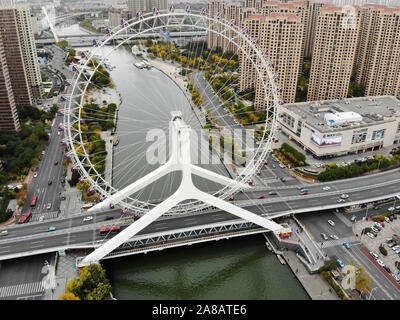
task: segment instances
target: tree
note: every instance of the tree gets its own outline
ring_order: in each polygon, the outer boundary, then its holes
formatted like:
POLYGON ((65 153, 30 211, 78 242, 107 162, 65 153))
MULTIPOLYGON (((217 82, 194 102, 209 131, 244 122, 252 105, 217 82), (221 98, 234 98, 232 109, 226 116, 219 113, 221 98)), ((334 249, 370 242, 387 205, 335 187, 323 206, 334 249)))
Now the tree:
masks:
POLYGON ((357 271, 356 274, 356 288, 357 288, 363 291, 367 291, 371 290, 371 287, 369 285, 371 282, 370 278, 367 276, 364 268, 360 266, 357 271))
POLYGON ((76 296, 72 293, 70 292, 66 292, 68 293, 65 293, 58 298, 58 300, 81 300, 80 298, 76 296))

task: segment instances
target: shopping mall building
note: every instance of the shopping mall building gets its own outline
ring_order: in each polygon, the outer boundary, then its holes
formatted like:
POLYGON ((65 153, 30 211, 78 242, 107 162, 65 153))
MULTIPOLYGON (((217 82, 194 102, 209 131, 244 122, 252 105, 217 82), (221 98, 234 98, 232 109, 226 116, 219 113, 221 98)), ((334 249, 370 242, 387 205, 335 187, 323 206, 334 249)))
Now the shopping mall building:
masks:
POLYGON ((329 157, 354 153, 360 153, 387 147, 400 142, 400 101, 393 96, 377 96, 373 97, 350 98, 343 100, 315 101, 287 104, 282 105, 278 107, 278 123, 284 133, 297 143, 317 157, 329 157))

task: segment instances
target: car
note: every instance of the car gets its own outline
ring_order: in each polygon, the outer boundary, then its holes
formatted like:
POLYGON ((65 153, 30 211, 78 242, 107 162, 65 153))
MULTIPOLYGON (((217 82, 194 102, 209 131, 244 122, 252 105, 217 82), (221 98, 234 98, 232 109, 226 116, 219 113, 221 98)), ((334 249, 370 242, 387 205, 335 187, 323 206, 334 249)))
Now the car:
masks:
POLYGON ((367 232, 367 236, 368 236, 372 239, 376 238, 375 237, 375 235, 370 232, 367 232))
POLYGON ((393 214, 392 216, 395 221, 397 218, 397 214, 393 214))
POLYGON ((388 266, 384 265, 383 268, 389 273, 391 273, 391 270, 388 266))
POLYGON ((391 220, 387 217, 385 217, 384 220, 389 223, 390 221, 391 220))
POLYGON ((395 253, 398 254, 400 253, 400 248, 399 248, 395 250, 395 253))
POLYGON ((388 217, 391 222, 394 220, 393 216, 390 216, 388 217))
POLYGON ((346 194, 342 194, 340 197, 343 199, 347 199, 349 196, 346 194))
POLYGON ((33 176, 34 178, 38 176, 38 173, 36 171, 33 176))
POLYGON ((274 164, 272 164, 272 168, 276 168, 276 165, 274 164))
POLYGON ((264 199, 266 197, 264 195, 260 195, 259 197, 258 195, 258 199, 264 199))
POLYGON ((337 203, 343 203, 347 201, 344 199, 339 199, 338 198, 337 203))
POLYGON ((376 260, 379 259, 379 255, 375 252, 373 251, 371 251, 369 252, 372 257, 376 260))
POLYGON ((51 203, 48 203, 47 206, 47 210, 50 210, 51 208, 51 203))
POLYGON ((301 186, 297 187, 297 190, 302 190, 303 188, 304 187, 301 186))
POLYGON ((307 192, 310 191, 306 188, 303 188, 299 191, 303 192, 307 192))
POLYGON ((49 180, 48 183, 48 185, 51 185, 52 184, 52 180, 49 180))
POLYGON ((348 249, 350 249, 350 244, 347 242, 343 242, 343 245, 348 249))
POLYGON ((332 220, 328 220, 328 222, 331 226, 335 226, 335 224, 332 220))
POLYGON ((395 208, 396 210, 400 210, 400 206, 396 206, 395 208))
POLYGON ((8 231, 6 230, 4 230, 0 232, 0 235, 3 236, 7 236, 8 235, 8 231))
POLYGON ((44 230, 47 232, 54 231, 57 229, 54 227, 49 227, 44 230))
POLYGON ((332 189, 328 186, 326 186, 321 189, 325 191, 332 189))
POLYGON ((300 195, 308 195, 308 192, 304 191, 306 192, 301 192, 300 195))
POLYGON ((54 165, 58 165, 58 161, 56 161, 55 160, 54 165))
POLYGON ((84 218, 83 221, 84 222, 93 220, 93 216, 88 216, 84 218))
POLYGON ((391 248, 395 246, 396 244, 393 242, 391 242, 386 245, 390 248, 391 248))
POLYGON ((105 221, 114 219, 114 217, 110 216, 106 216, 105 221))
POLYGON ((329 239, 325 233, 321 233, 321 237, 325 240, 328 240, 329 239))
POLYGON ((390 211, 394 211, 396 209, 394 207, 390 207, 386 210, 390 211))
POLYGON ((45 154, 45 150, 43 150, 41 154, 44 155, 45 154))
POLYGON ((341 262, 343 261, 339 259, 335 260, 337 261, 338 265, 342 268, 345 266, 343 262, 341 262))
POLYGON ((378 221, 378 223, 382 226, 380 227, 385 227, 385 225, 383 221, 378 221))
POLYGON ((285 167, 283 164, 279 164, 280 169, 281 168, 285 168, 285 167))
POLYGON ((282 182, 286 182, 286 178, 285 177, 281 177, 280 179, 282 182))
POLYGON ((275 191, 271 191, 270 190, 269 195, 277 195, 277 192, 275 191))
POLYGON ((331 238, 335 240, 338 240, 339 239, 337 235, 330 235, 330 239, 331 238))
POLYGON ((396 274, 394 274, 393 277, 398 283, 400 280, 400 276, 396 274))
POLYGON ((380 223, 376 222, 375 221, 374 226, 380 230, 381 228, 382 230, 382 225, 380 223))
POLYGON ((384 262, 382 260, 378 259, 376 260, 379 265, 383 267, 385 266, 384 262))
POLYGON ((380 230, 373 226, 371 227, 372 231, 373 231, 377 233, 380 231, 380 230))
POLYGON ((39 221, 40 222, 42 222, 44 220, 44 216, 40 216, 39 221))
POLYGON ((58 135, 62 134, 60 133, 62 132, 58 131, 58 135))

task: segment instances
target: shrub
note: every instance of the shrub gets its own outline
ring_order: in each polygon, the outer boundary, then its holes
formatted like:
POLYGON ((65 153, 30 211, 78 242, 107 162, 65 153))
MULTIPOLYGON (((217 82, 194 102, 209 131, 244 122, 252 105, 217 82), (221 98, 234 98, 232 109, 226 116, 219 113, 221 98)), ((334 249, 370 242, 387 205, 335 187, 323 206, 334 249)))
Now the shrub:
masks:
POLYGON ((381 245, 380 244, 379 251, 385 256, 387 256, 387 250, 381 245))

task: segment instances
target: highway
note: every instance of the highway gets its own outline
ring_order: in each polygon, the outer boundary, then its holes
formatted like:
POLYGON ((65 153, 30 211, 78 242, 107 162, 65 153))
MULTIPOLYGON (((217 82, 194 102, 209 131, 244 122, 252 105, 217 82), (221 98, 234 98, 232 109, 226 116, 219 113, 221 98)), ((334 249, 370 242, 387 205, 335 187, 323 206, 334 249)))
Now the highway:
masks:
MULTIPOLYGON (((293 212, 303 212, 320 211, 330 208, 327 206, 344 206, 348 203, 354 201, 368 202, 374 197, 386 198, 388 194, 396 194, 400 188, 400 171, 396 169, 371 176, 336 181, 325 185, 331 186, 331 190, 323 191, 321 185, 308 186, 310 195, 301 196, 296 186, 284 187, 260 191, 254 190, 236 196, 244 199, 234 201, 244 206, 252 212, 273 218, 293 212), (268 190, 275 190, 278 194, 273 196, 266 195, 264 199, 256 199, 260 193, 268 194, 268 190), (337 199, 343 193, 350 195, 346 203, 337 203, 337 199)), ((33 250, 43 249, 61 246, 72 246, 84 243, 97 241, 101 239, 99 232, 100 227, 114 224, 127 225, 133 221, 120 219, 120 210, 115 210, 91 214, 95 218, 89 222, 83 222, 83 217, 89 215, 88 213, 78 213, 69 217, 63 218, 46 220, 40 223, 31 222, 25 225, 15 225, 7 227, 9 235, 0 239, 0 260, 10 254, 26 252, 33 250), (51 226, 57 229, 52 232, 45 232, 46 228, 51 226), (113 220, 104 220, 108 216, 114 216, 113 220)), ((161 218, 142 230, 139 235, 162 232, 167 233, 171 230, 209 224, 226 221, 239 220, 234 216, 221 210, 207 213, 182 216, 161 218)))

